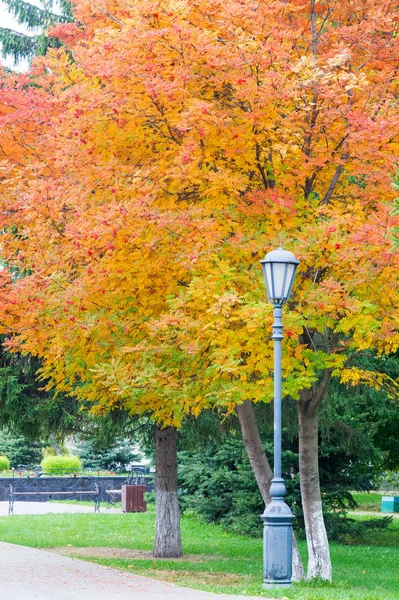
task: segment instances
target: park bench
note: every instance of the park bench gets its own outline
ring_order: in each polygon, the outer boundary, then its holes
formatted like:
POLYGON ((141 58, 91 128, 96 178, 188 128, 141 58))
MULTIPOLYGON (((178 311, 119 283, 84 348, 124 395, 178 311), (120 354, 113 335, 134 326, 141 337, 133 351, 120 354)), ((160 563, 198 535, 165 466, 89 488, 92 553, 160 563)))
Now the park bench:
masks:
POLYGON ((9 487, 9 514, 13 514, 15 500, 21 499, 39 499, 48 498, 52 499, 69 498, 82 499, 82 497, 87 497, 94 501, 95 512, 100 512, 100 497, 98 485, 92 476, 84 475, 75 474, 66 476, 50 476, 43 473, 36 474, 18 477, 12 480, 9 487))

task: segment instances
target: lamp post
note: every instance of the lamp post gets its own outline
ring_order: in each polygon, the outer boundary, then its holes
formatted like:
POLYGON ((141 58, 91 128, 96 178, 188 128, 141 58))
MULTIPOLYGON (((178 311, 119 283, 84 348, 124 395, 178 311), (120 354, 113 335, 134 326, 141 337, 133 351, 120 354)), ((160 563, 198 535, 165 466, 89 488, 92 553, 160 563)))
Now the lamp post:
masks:
POLYGON ((290 586, 292 577, 292 522, 295 517, 284 500, 286 489, 282 475, 282 411, 281 388, 281 351, 283 335, 282 312, 282 307, 289 299, 297 267, 299 262, 292 253, 281 248, 269 252, 261 262, 266 285, 267 295, 274 308, 273 336, 274 344, 274 475, 270 490, 272 501, 266 508, 262 516, 264 523, 264 588, 275 586, 290 586))

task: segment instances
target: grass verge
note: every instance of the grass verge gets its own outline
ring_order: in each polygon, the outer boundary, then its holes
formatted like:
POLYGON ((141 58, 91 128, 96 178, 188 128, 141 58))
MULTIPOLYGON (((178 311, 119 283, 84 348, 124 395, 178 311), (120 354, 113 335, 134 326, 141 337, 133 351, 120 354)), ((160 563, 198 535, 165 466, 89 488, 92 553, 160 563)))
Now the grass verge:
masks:
MULTIPOLYGON (((215 592, 281 598, 292 600, 399 600, 399 519, 394 520, 389 529, 372 531, 356 545, 346 546, 338 544, 330 545, 335 581, 331 584, 317 582, 297 584, 288 589, 265 592, 262 588, 262 543, 260 539, 254 539, 233 535, 214 525, 207 525, 192 516, 182 517, 182 534, 185 556, 178 560, 155 560, 151 556, 154 528, 154 512, 137 514, 57 514, 20 516, 16 515, 0 518, 0 540, 40 548, 53 549, 62 548, 61 552, 77 556, 101 564, 199 589, 215 592)), ((300 543, 300 549, 305 559, 306 548, 304 543, 300 543)))
POLYGON ((379 512, 381 509, 381 504, 382 494, 377 493, 373 492, 368 493, 352 492, 352 496, 359 506, 358 505, 358 510, 370 511, 374 511, 379 512))

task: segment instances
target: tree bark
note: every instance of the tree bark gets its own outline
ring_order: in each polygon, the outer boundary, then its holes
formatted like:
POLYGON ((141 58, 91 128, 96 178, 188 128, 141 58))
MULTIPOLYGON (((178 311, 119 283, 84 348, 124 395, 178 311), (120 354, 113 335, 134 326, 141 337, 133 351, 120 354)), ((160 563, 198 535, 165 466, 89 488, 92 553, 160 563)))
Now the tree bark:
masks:
MULTIPOLYGON (((236 407, 237 414, 240 425, 244 446, 262 497, 266 505, 270 504, 271 500, 270 491, 270 485, 273 477, 273 473, 271 469, 262 444, 256 420, 252 403, 248 400, 236 407)), ((293 581, 300 581, 304 579, 304 571, 295 536, 293 533, 292 544, 293 557, 292 574, 293 581)))
MULTIPOLYGON (((308 567, 307 578, 319 577, 331 581, 332 577, 332 571, 328 541, 323 515, 318 463, 318 419, 319 407, 323 393, 314 395, 311 390, 304 390, 298 403, 299 429, 299 464, 301 493, 308 550, 308 567)), ((322 392, 321 387, 318 392, 322 392)))
POLYGON ((267 504, 271 503, 270 486, 273 474, 264 450, 261 439, 254 412, 253 404, 248 400, 237 406, 236 410, 241 430, 243 442, 248 458, 263 500, 267 504))
POLYGON ((178 498, 177 460, 176 449, 177 430, 172 427, 161 429, 156 425, 156 518, 153 556, 159 558, 180 558, 182 554, 182 549, 180 529, 180 512, 178 498))

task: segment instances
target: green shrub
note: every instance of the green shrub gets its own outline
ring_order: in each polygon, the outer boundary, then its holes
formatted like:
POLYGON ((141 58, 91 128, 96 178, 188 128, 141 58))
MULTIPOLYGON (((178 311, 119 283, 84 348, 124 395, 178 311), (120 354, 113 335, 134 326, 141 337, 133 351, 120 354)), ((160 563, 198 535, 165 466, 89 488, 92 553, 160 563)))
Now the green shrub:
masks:
POLYGON ((179 453, 179 486, 181 507, 183 511, 193 511, 203 518, 207 522, 217 523, 236 533, 253 536, 261 536, 263 525, 260 515, 264 511, 264 506, 241 440, 233 438, 221 444, 215 444, 209 443, 200 453, 185 451, 179 453))
MULTIPOLYGON (((182 451, 178 453, 180 505, 183 511, 193 511, 208 522, 219 524, 235 533, 257 537, 262 535, 263 525, 260 516, 263 512, 264 506, 241 439, 232 437, 228 440, 214 444, 209 442, 200 452, 182 451)), ((320 451, 320 471, 325 522, 330 540, 348 542, 355 539, 361 539, 368 526, 347 517, 346 513, 356 507, 356 503, 347 488, 353 483, 354 477, 347 468, 346 454, 332 447, 324 446, 320 451)), ((303 512, 301 503, 297 454, 291 450, 284 450, 282 458, 283 475, 287 489, 286 501, 296 517, 293 524, 298 537, 304 537, 305 531, 303 512)), ((381 523, 372 523, 372 529, 389 527, 389 521, 380 519, 381 523)), ((265 444, 266 454, 271 457, 273 451, 269 444, 265 444)))
POLYGON ((399 489, 399 472, 391 471, 384 471, 379 477, 375 478, 374 482, 376 489, 380 489, 386 491, 395 491, 399 489))
POLYGON ((44 458, 41 462, 41 468, 46 471, 49 471, 54 474, 61 474, 81 470, 81 464, 80 460, 78 456, 69 456, 60 455, 56 456, 48 456, 44 458))
POLYGON ((153 492, 145 492, 144 497, 146 504, 153 504, 155 505, 156 500, 156 496, 155 491, 151 491, 153 492))
POLYGON ((9 470, 10 468, 10 463, 9 459, 5 456, 0 456, 0 471, 9 470))

